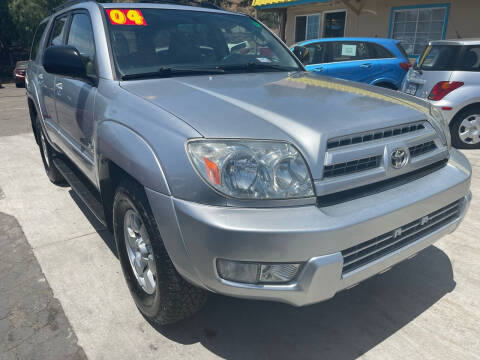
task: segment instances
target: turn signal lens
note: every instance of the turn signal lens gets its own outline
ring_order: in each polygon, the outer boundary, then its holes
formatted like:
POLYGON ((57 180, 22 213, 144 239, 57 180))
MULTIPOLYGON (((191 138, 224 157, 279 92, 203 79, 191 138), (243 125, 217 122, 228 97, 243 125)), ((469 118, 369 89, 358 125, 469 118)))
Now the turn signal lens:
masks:
POLYGON ((220 183, 220 172, 218 167, 215 163, 211 161, 206 157, 204 157, 204 161, 206 170, 206 174, 208 178, 208 179, 212 184, 219 185, 220 183))
POLYGON ((428 97, 429 100, 438 101, 442 99, 448 94, 458 88, 464 85, 464 83, 455 81, 451 82, 445 81, 441 81, 443 82, 438 82, 432 89, 428 97))

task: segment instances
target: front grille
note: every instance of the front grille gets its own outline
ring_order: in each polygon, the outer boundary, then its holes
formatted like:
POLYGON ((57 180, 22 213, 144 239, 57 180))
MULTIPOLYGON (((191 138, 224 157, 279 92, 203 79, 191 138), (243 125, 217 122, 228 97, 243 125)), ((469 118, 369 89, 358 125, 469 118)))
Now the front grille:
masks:
POLYGON ((327 178, 339 176, 346 175, 375 168, 379 167, 382 156, 373 156, 357 160, 326 166, 324 168, 324 178, 327 178))
POLYGON ((409 150, 411 157, 414 157, 419 156, 434 150, 437 148, 434 141, 430 141, 425 143, 410 147, 409 150))
POLYGON ((427 235, 458 218, 460 214, 461 204, 461 200, 457 201, 415 221, 365 242, 342 251, 342 255, 344 261, 342 274, 345 274, 380 258, 407 245, 416 241, 422 237, 427 235))
POLYGON ((401 126, 386 128, 358 134, 355 134, 334 139, 330 139, 327 143, 327 149, 331 149, 335 148, 349 145, 362 143, 379 139, 387 138, 421 130, 425 129, 425 126, 421 123, 415 123, 401 126))

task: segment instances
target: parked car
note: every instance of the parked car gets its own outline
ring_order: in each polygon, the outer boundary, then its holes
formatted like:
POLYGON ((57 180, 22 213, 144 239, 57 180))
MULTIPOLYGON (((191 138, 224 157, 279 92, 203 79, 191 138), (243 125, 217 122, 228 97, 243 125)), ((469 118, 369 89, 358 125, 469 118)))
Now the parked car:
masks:
POLYGON ((17 61, 14 69, 13 74, 15 80, 15 84, 17 88, 25 87, 25 77, 28 61, 17 61))
POLYGON ((365 83, 396 90, 400 88, 403 79, 411 64, 404 49, 398 40, 378 38, 325 38, 300 42, 295 46, 301 46, 307 49, 303 62, 307 70, 338 78, 365 83))
POLYGON ((469 206, 471 167, 466 157, 449 145, 448 127, 428 103, 405 94, 311 74, 273 33, 250 16, 210 8, 157 4, 78 2, 60 7, 41 23, 35 35, 29 64, 27 91, 32 126, 48 178, 54 183, 68 182, 99 220, 112 230, 125 279, 139 310, 150 320, 164 325, 190 316, 203 306, 208 291, 243 298, 273 300, 299 306, 320 302, 410 257, 458 227, 469 206))
POLYGON ((431 41, 407 75, 401 89, 408 94, 416 96, 431 102, 443 115, 450 126, 453 145, 459 148, 474 149, 480 149, 480 39, 467 39, 463 40, 451 40, 431 41))

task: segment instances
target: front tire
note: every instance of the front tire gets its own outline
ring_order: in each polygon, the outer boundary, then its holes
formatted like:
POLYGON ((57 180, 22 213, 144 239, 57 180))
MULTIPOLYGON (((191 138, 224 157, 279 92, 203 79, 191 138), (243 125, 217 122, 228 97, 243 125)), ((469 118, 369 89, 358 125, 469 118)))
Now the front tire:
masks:
POLYGON ((185 281, 176 270, 165 248, 142 186, 134 181, 127 181, 118 187, 115 194, 113 208, 113 222, 114 234, 118 253, 124 276, 133 298, 140 312, 150 321, 163 325, 173 323, 191 316, 202 308, 206 300, 207 295, 206 291, 198 288, 185 281))
POLYGON ((480 106, 476 106, 471 108, 460 111, 452 120, 450 125, 452 144, 454 147, 462 149, 480 149, 480 106))
POLYGON ((63 184, 65 183, 65 179, 56 167, 53 161, 55 151, 48 142, 46 138, 43 130, 41 126, 37 116, 36 124, 36 128, 38 139, 41 156, 44 165, 45 171, 48 177, 51 182, 57 185, 63 184))

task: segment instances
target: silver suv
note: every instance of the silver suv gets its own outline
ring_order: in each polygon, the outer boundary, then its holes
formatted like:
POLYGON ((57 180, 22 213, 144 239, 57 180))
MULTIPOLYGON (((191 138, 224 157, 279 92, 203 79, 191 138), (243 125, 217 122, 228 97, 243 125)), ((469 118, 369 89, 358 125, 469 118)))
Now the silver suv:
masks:
POLYGON ((453 145, 459 148, 480 149, 480 39, 464 39, 462 40, 431 41, 422 54, 406 76, 402 85, 402 91, 428 100, 442 113, 450 126, 453 145))
POLYGON ((68 182, 93 212, 113 232, 122 269, 137 306, 146 317, 161 324, 174 322, 193 314, 202 307, 209 291, 237 297, 279 301, 299 306, 322 301, 410 257, 458 227, 470 203, 471 165, 461 153, 450 147, 448 125, 440 114, 424 101, 397 92, 309 74, 285 45, 257 20, 248 16, 210 8, 153 4, 98 4, 92 1, 77 1, 61 8, 43 22, 36 33, 28 70, 28 101, 33 129, 48 177, 54 183, 68 182))

